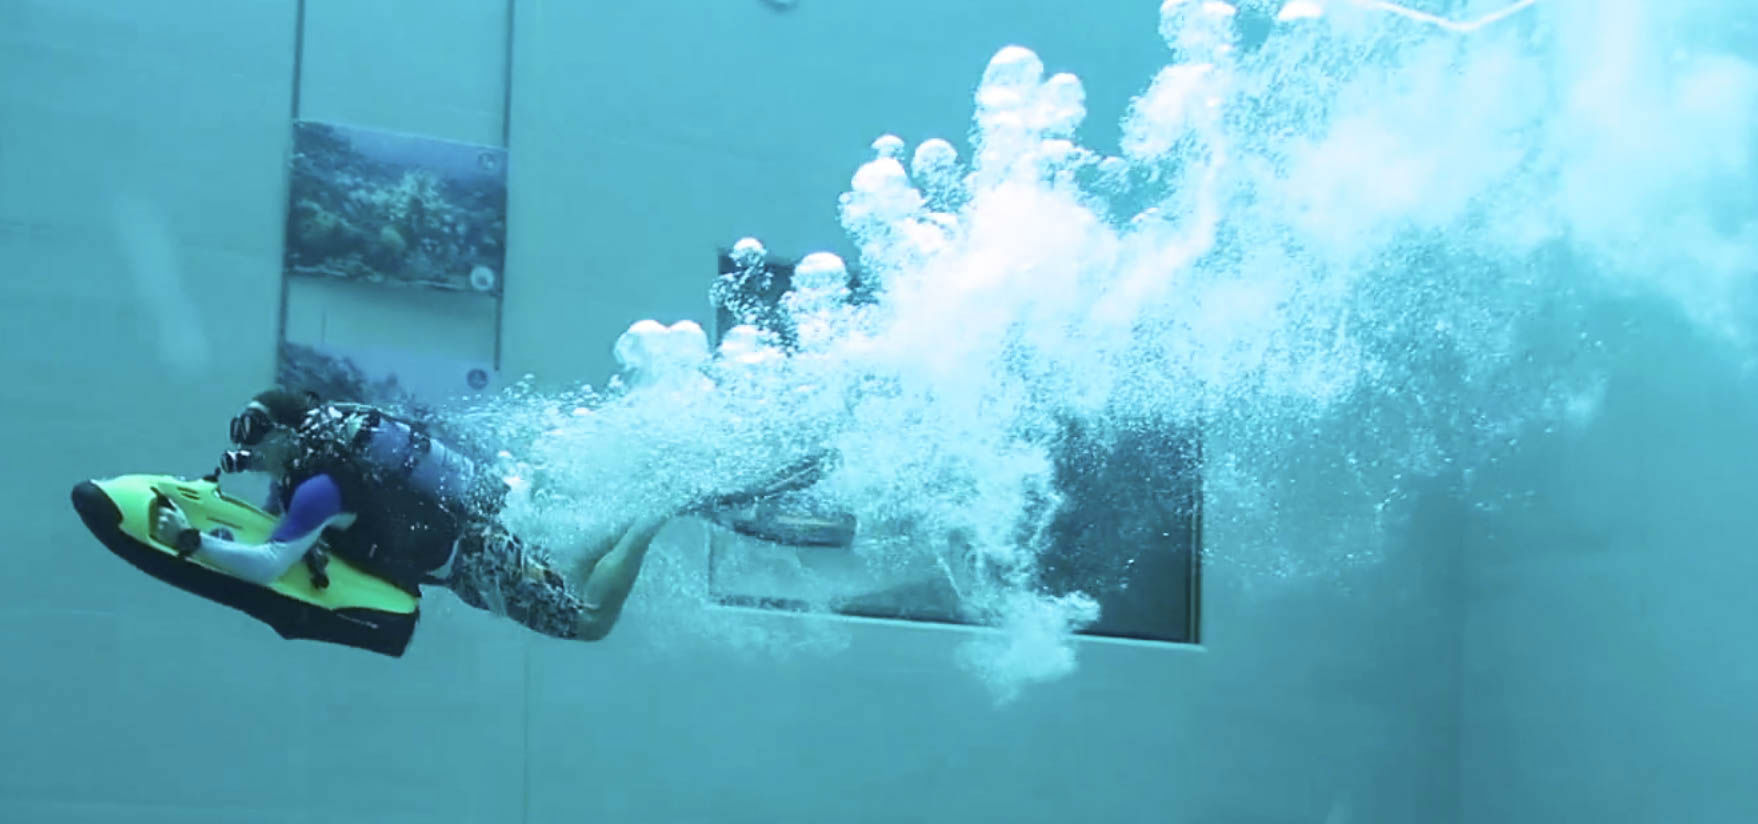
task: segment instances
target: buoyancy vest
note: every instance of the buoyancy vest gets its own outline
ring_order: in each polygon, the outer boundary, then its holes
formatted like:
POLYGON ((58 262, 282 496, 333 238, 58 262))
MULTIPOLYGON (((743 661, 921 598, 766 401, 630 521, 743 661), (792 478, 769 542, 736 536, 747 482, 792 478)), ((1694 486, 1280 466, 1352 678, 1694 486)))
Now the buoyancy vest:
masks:
POLYGON ((341 491, 344 506, 357 517, 353 525, 330 536, 330 551, 412 590, 427 574, 447 564, 458 538, 471 521, 490 517, 501 503, 508 488, 506 483, 455 449, 431 437, 424 426, 365 405, 331 403, 313 409, 295 430, 295 447, 281 491, 284 507, 299 484, 320 474, 329 474, 341 491))

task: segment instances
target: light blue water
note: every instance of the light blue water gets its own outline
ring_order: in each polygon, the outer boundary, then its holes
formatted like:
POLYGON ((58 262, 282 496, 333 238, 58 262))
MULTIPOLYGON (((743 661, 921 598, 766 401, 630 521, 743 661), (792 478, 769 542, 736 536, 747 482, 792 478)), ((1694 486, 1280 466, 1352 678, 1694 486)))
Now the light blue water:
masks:
MULTIPOLYGON (((133 15, 102 6, 8 3, 0 173, 5 249, 26 274, 9 286, 5 339, 19 380, 6 395, 19 446, 15 517, 30 536, 1 640, 10 659, 0 818, 35 821, 1661 821, 1748 821, 1758 801, 1743 773, 1754 747, 1751 466, 1757 465, 1758 29, 1751 9, 1725 2, 1321 3, 1122 3, 1100 10, 1048 2, 844 8, 803 0, 794 9, 520 3, 514 14, 506 373, 536 377, 469 407, 456 421, 514 452, 506 469, 545 491, 516 501, 509 523, 556 546, 630 510, 686 496, 826 439, 846 456, 828 491, 867 522, 909 527, 864 548, 881 571, 979 565, 959 604, 991 629, 933 629, 721 608, 703 583, 700 532, 668 532, 613 642, 554 644, 436 598, 409 658, 387 663, 282 642, 115 564, 29 476, 84 477, 204 463, 236 401, 258 387, 273 353, 287 65, 251 59, 291 40, 293 4, 133 15), (1042 434, 1057 416, 1201 428, 1206 453, 1202 647, 1118 644, 1075 637, 1098 605, 1031 585, 1043 547, 1018 532, 1051 472, 1042 434), (705 250, 746 238, 810 258, 790 307, 805 352, 782 361, 749 340, 709 366, 717 391, 695 381, 691 356, 623 375, 640 388, 596 414, 573 415, 635 320, 707 320, 705 250), (883 284, 879 303, 854 309, 832 299, 842 263, 883 284), (239 102, 272 87, 276 106, 239 102)), ((353 10, 310 3, 309 114, 486 141, 499 37, 474 37, 505 5, 460 3, 453 24, 393 1, 353 10), (338 79, 386 77, 370 94, 338 79)), ((397 319, 443 349, 457 329, 397 319)))

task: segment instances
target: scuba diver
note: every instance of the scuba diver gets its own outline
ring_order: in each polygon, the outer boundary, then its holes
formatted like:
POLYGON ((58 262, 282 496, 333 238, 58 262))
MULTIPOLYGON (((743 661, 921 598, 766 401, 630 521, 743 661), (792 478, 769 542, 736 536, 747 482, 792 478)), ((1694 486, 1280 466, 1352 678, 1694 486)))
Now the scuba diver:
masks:
POLYGON ((508 617, 532 630, 557 638, 591 641, 603 639, 616 623, 656 533, 673 517, 696 513, 758 539, 805 545, 846 545, 853 538, 853 516, 789 515, 774 503, 787 493, 812 485, 824 474, 828 453, 816 453, 791 465, 758 487, 700 502, 673 513, 632 517, 610 535, 585 548, 569 576, 555 570, 547 553, 505 530, 496 517, 511 487, 493 472, 429 435, 425 426, 362 404, 323 403, 314 395, 276 387, 257 394, 230 423, 230 440, 237 448, 222 455, 220 472, 263 472, 271 477, 270 513, 281 517, 269 539, 261 544, 242 543, 221 531, 201 533, 174 507, 163 507, 150 527, 154 538, 259 586, 274 581, 303 558, 319 581, 327 550, 417 596, 421 585, 449 588, 470 606, 508 617))

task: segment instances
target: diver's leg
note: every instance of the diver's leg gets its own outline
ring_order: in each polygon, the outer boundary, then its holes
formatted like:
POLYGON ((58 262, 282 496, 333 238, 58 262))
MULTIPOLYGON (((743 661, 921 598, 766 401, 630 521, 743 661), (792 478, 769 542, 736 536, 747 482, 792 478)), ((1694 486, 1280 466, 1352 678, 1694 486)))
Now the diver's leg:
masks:
POLYGON ((669 519, 662 516, 650 516, 633 522, 608 553, 582 564, 580 581, 582 609, 577 624, 577 636, 582 640, 599 640, 606 636, 614 625, 632 589, 653 539, 669 519))
POLYGON ((571 583, 540 557, 543 553, 528 550, 519 539, 495 527, 485 527, 466 536, 459 549, 451 575, 439 583, 454 591, 466 604, 510 618, 528 628, 553 637, 591 641, 604 638, 616 622, 655 534, 667 519, 653 518, 636 522, 602 553, 589 551, 576 570, 581 576, 571 583))
POLYGON ((512 620, 534 631, 557 638, 572 640, 578 637, 579 617, 586 609, 563 576, 552 569, 537 551, 530 550, 516 537, 494 525, 484 524, 468 531, 461 541, 448 576, 435 582, 453 591, 466 604, 512 620))
POLYGON ((626 528, 609 530, 602 538, 590 541, 578 548, 570 574, 570 580, 578 584, 589 580, 597 563, 616 548, 626 528))

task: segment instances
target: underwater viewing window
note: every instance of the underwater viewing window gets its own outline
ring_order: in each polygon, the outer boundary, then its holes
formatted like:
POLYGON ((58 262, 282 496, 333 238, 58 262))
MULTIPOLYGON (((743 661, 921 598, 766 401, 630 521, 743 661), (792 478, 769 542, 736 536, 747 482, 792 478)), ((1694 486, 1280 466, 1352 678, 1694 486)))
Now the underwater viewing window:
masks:
MULTIPOLYGON (((1200 432, 1132 422, 1069 420, 1064 422, 1053 447, 1054 484, 1061 500, 1044 531, 1032 590, 1056 596, 1078 592, 1092 598, 1100 608, 1097 620, 1079 630, 1081 634, 1173 643, 1198 642, 1202 492, 1200 432)), ((869 618, 974 625, 969 594, 983 585, 976 573, 950 560, 958 551, 912 553, 867 548, 859 536, 854 548, 781 546, 719 529, 710 540, 710 594, 720 604, 790 611, 814 611, 869 618)), ((786 349, 795 340, 780 302, 791 286, 795 263, 768 258, 760 277, 744 277, 739 283, 741 301, 717 300, 714 343, 741 321, 726 306, 734 302, 756 316, 755 325, 774 335, 786 349)), ((874 296, 851 266, 848 285, 850 302, 870 303, 874 296)), ((729 251, 719 254, 720 283, 743 271, 729 251)))

